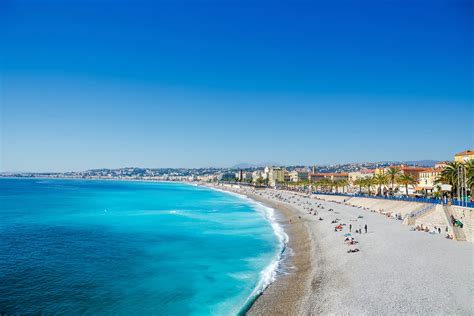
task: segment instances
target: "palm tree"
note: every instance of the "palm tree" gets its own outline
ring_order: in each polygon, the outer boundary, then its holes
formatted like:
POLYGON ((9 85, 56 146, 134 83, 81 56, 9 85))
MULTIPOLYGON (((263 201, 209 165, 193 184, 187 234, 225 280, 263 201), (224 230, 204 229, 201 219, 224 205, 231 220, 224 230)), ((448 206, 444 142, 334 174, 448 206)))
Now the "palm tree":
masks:
POLYGON ((325 184, 323 180, 318 180, 320 181, 316 181, 315 184, 316 187, 320 189, 317 191, 323 191, 323 188, 325 184))
POLYGON ((353 181, 353 185, 358 186, 359 188, 359 194, 363 193, 362 192, 362 186, 364 186, 364 182, 363 180, 365 179, 360 178, 358 179, 357 179, 353 181))
POLYGON ((341 193, 345 193, 345 186, 346 188, 349 183, 349 181, 345 179, 340 179, 342 180, 338 180, 339 184, 342 188, 343 192, 341 193))
POLYGON ((340 185, 339 180, 331 180, 333 186, 335 187, 336 193, 338 193, 338 189, 340 185))
POLYGON ((450 162, 443 170, 440 175, 438 179, 436 179, 435 183, 442 183, 451 185, 451 197, 455 196, 454 195, 457 190, 458 182, 458 172, 460 164, 459 162, 450 162))
POLYGON ((327 186, 328 186, 331 193, 332 193, 334 187, 336 188, 336 192, 337 192, 337 188, 338 188, 336 183, 335 181, 328 178, 327 181, 327 186))
POLYGON ((394 185, 398 177, 399 176, 401 175, 401 171, 399 168, 393 167, 391 167, 387 169, 385 175, 387 176, 391 186, 390 187, 392 193, 393 195, 394 185))
POLYGON ((437 184, 433 187, 437 190, 433 190, 433 196, 437 199, 441 199, 442 197, 441 185, 439 184, 437 184))
POLYGON ((366 186, 368 190, 368 194, 370 197, 371 193, 371 187, 373 186, 374 182, 374 177, 370 177, 368 178, 362 179, 363 181, 363 185, 365 188, 366 186))
POLYGON ((327 192, 328 188, 331 192, 332 190, 333 185, 332 180, 328 179, 330 178, 325 178, 321 180, 320 179, 320 184, 322 188, 324 188, 327 192))
POLYGON ((378 174, 373 177, 374 184, 375 184, 379 186, 378 193, 377 195, 382 195, 382 186, 386 185, 388 181, 388 177, 383 174, 378 174))
POLYGON ((340 179, 338 180, 333 180, 332 182, 334 186, 336 189, 336 193, 338 193, 338 188, 341 187, 342 187, 343 191, 344 194, 344 187, 347 186, 348 182, 348 181, 344 179, 340 179))
POLYGON ((398 177, 397 182, 405 186, 406 190, 406 194, 408 197, 408 186, 410 185, 414 185, 418 182, 417 181, 414 177, 409 174, 403 174, 398 177))

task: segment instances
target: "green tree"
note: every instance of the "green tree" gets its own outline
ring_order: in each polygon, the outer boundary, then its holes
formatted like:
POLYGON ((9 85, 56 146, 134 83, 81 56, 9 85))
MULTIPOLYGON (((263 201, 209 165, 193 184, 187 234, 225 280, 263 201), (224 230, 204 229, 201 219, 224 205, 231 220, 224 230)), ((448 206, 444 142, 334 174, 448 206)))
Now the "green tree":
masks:
POLYGON ((349 181, 345 179, 339 179, 341 180, 337 180, 338 185, 342 188, 342 193, 345 193, 345 186, 346 188, 349 183, 349 181))
POLYGON ((451 197, 454 197, 457 191, 459 171, 460 162, 450 162, 443 170, 440 175, 438 179, 436 179, 435 183, 447 184, 451 185, 451 197))
POLYGON ((357 179, 353 181, 353 185, 358 186, 359 188, 359 194, 362 193, 362 188, 364 185, 364 179, 362 178, 358 178, 360 179, 357 179))
POLYGON ((382 174, 376 174, 378 175, 374 175, 373 180, 374 184, 378 185, 379 189, 378 190, 378 194, 376 195, 382 195, 382 186, 384 186, 388 183, 388 179, 386 175, 382 174))
POLYGON ((338 193, 338 189, 340 185, 339 180, 332 180, 332 186, 334 186, 336 191, 336 193, 338 193))
POLYGON ((406 192, 407 197, 408 195, 408 186, 411 185, 415 185, 417 184, 417 180, 412 176, 408 174, 403 174, 398 177, 397 182, 405 186, 406 192))
POLYGON ((324 191, 332 191, 333 183, 331 182, 333 181, 328 178, 324 178, 319 181, 319 183, 321 187, 324 191))
POLYGON ((374 179, 374 177, 363 178, 363 186, 367 188, 369 197, 371 194, 371 189, 375 182, 374 179))
POLYGON ((401 171, 399 168, 393 167, 391 167, 386 170, 385 174, 389 180, 390 186, 391 191, 393 192, 394 188, 394 183, 395 185, 397 178, 401 175, 401 171))
POLYGON ((334 185, 332 180, 328 178, 326 179, 325 180, 325 185, 328 191, 331 192, 332 192, 333 188, 334 185))

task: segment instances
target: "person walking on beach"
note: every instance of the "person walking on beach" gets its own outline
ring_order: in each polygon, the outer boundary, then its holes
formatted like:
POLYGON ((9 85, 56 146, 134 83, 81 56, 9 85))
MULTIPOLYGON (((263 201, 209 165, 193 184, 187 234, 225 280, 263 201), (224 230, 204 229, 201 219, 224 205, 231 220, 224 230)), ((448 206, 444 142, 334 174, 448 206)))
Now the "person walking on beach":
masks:
POLYGON ((352 226, 352 224, 349 225, 350 232, 351 232, 352 226))
POLYGON ((365 233, 367 233, 367 224, 365 224, 364 230, 365 228, 365 233))

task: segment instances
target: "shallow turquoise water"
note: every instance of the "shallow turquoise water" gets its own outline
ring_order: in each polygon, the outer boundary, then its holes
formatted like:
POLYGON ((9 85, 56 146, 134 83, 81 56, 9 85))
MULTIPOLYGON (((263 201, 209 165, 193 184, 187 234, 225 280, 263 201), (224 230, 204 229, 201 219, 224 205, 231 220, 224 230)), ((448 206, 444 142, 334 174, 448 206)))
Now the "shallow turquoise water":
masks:
POLYGON ((135 182, 26 179, 0 179, 0 313, 87 314, 141 314, 178 315, 237 314, 269 275, 261 272, 275 260, 280 250, 281 244, 265 215, 265 209, 247 200, 221 192, 184 184, 135 182))

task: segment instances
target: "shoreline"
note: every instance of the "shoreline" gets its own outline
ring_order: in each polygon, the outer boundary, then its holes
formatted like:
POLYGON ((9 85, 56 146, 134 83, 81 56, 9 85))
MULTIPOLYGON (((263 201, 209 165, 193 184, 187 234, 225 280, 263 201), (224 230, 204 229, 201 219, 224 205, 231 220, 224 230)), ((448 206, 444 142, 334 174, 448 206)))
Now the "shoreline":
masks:
POLYGON ((301 314, 303 303, 306 298, 307 288, 310 287, 310 277, 313 271, 312 260, 311 255, 313 246, 309 231, 307 229, 304 222, 295 220, 299 216, 296 209, 278 202, 262 198, 256 195, 247 194, 246 196, 263 204, 274 209, 286 222, 279 224, 289 237, 287 244, 287 250, 292 252, 278 263, 281 265, 286 264, 291 266, 291 271, 285 274, 277 275, 276 279, 264 289, 254 301, 246 313, 246 315, 258 315, 273 314, 276 310, 291 315, 301 314), (293 224, 289 224, 289 219, 292 219, 293 224))
POLYGON ((285 311, 285 314, 301 314, 304 300, 306 300, 308 291, 307 290, 311 285, 311 276, 314 272, 312 263, 315 260, 312 258, 313 242, 309 232, 304 221, 295 221, 299 215, 297 209, 291 206, 278 201, 267 199, 249 192, 240 192, 227 187, 218 187, 205 185, 206 187, 227 192, 245 197, 256 203, 272 209, 279 215, 276 221, 288 237, 285 252, 292 252, 280 255, 278 266, 285 265, 291 266, 291 270, 284 274, 277 274, 275 279, 269 284, 249 302, 249 306, 245 306, 241 314, 246 315, 259 315, 274 314, 275 311, 285 311), (289 219, 292 219, 293 224, 289 224, 289 219))

